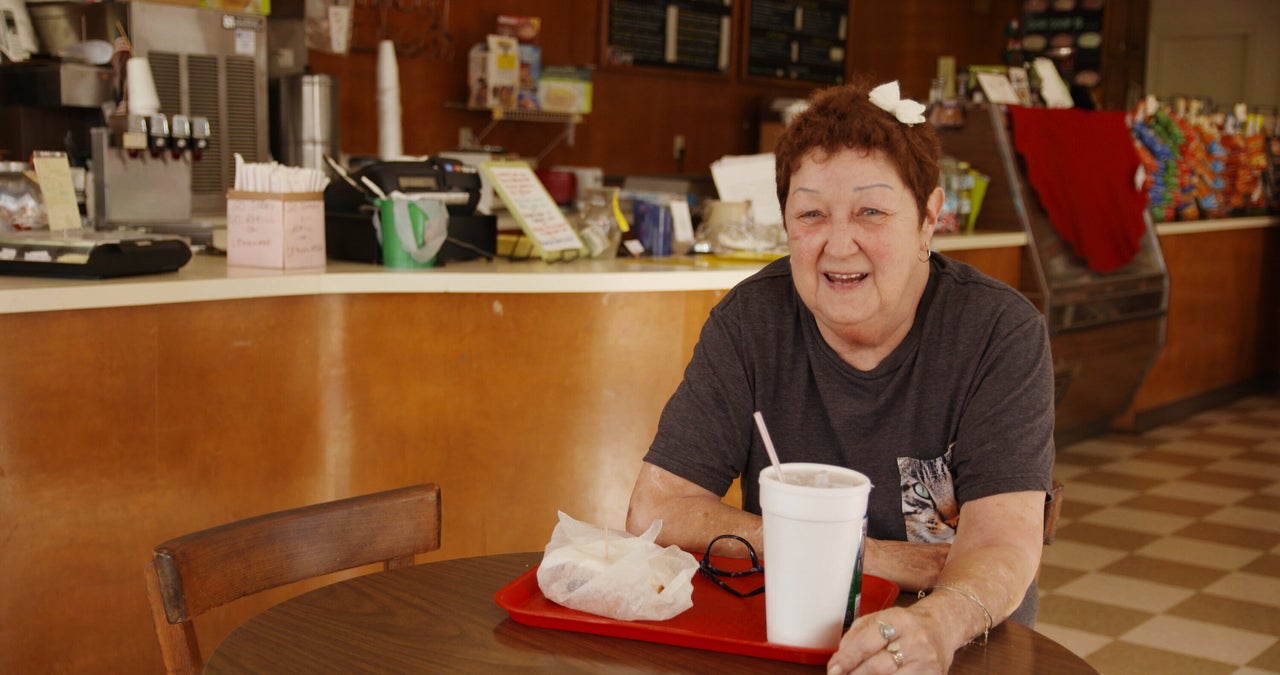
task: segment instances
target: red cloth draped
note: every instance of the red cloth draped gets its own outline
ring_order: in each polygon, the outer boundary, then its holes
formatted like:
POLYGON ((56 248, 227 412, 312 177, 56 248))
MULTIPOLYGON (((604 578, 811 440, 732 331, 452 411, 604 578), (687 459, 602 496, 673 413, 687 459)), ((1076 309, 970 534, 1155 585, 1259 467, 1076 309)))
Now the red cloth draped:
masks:
POLYGON ((1122 112, 1053 109, 1010 106, 1014 146, 1025 162, 1027 176, 1056 231, 1086 263, 1090 269, 1102 273, 1113 271, 1130 262, 1139 250, 1145 227, 1143 212, 1146 207, 1146 195, 1135 184, 1135 173, 1141 163, 1122 112))

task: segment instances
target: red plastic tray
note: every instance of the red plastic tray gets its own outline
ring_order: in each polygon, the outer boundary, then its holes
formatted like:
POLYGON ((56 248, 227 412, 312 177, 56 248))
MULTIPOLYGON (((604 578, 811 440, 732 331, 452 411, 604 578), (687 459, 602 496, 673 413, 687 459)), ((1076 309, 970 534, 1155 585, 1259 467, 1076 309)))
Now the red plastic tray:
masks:
MULTIPOLYGON (((739 598, 717 587, 697 572, 693 578, 693 606, 674 618, 664 621, 621 621, 564 607, 547 599, 538 586, 536 565, 495 593, 495 600, 515 621, 528 625, 660 643, 813 665, 826 663, 833 651, 785 646, 767 642, 766 635, 764 594, 748 598, 739 598)), ((863 612, 877 611, 892 606, 900 591, 896 584, 879 577, 864 575, 861 607, 863 612)), ((758 575, 744 579, 728 579, 729 583, 745 591, 761 581, 758 575)), ((723 569, 732 569, 742 561, 715 558, 716 564, 723 569)))

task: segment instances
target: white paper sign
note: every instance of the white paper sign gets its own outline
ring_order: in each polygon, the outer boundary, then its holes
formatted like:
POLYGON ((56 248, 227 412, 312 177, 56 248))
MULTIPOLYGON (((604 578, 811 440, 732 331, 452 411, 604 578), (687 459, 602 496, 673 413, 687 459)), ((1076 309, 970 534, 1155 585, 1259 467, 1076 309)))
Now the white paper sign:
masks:
POLYGON ((763 225, 781 225, 783 221, 780 204, 778 200, 775 173, 775 158, 773 152, 746 156, 725 156, 711 164, 711 173, 720 199, 724 201, 749 201, 752 206, 752 216, 755 223, 763 225))
POLYGON ((981 71, 976 74, 987 100, 995 104, 1020 105, 1021 103, 1013 86, 1008 77, 1002 73, 981 71))
POLYGON ((508 209, 516 218, 525 233, 533 242, 544 258, 548 258, 547 253, 583 249, 583 245, 576 232, 527 163, 520 161, 496 162, 491 161, 482 163, 482 170, 489 178, 496 192, 508 209))

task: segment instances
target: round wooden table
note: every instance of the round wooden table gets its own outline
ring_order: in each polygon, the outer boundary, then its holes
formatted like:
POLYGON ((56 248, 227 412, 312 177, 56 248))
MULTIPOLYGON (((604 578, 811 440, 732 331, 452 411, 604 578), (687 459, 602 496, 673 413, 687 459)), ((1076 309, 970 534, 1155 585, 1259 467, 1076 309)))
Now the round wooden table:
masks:
MULTIPOLYGON (((209 674, 281 672, 358 673, 487 672, 516 668, 523 672, 639 673, 650 672, 820 672, 822 667, 525 625, 515 621, 493 600, 496 592, 541 560, 541 552, 498 555, 443 561, 361 576, 316 589, 266 610, 235 629, 213 652, 204 671, 209 674)), ((1010 623, 993 629, 986 647, 971 645, 958 651, 951 673, 1097 673, 1086 662, 1052 640, 1028 628, 1010 623)))

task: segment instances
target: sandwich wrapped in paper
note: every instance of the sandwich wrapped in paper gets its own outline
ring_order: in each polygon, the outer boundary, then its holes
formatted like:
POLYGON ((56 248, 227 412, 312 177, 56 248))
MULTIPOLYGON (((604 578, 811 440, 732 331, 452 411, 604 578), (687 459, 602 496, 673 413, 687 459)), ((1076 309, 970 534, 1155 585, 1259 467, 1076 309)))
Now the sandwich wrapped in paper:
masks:
POLYGON ((692 578, 698 567, 695 557, 675 546, 663 547, 653 543, 661 528, 661 521, 655 521, 646 532, 639 536, 578 521, 560 511, 559 521, 545 550, 544 557, 537 574, 539 586, 545 597, 567 607, 620 620, 667 620, 692 607, 692 578))

